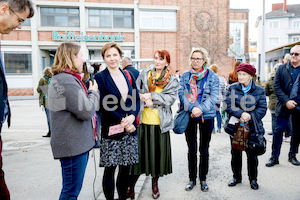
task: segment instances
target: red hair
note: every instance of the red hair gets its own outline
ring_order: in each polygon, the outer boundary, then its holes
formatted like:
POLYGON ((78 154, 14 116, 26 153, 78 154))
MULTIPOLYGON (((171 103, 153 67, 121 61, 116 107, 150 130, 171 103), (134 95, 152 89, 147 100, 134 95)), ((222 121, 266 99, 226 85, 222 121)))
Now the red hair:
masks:
POLYGON ((154 57, 157 52, 159 56, 165 59, 166 59, 166 60, 169 65, 171 61, 170 60, 170 55, 168 51, 163 49, 164 50, 156 50, 154 53, 154 57))
POLYGON ((229 76, 231 77, 229 77, 231 81, 237 82, 238 80, 238 76, 236 71, 237 67, 241 64, 241 61, 237 60, 234 64, 234 66, 232 72, 230 72, 229 76))

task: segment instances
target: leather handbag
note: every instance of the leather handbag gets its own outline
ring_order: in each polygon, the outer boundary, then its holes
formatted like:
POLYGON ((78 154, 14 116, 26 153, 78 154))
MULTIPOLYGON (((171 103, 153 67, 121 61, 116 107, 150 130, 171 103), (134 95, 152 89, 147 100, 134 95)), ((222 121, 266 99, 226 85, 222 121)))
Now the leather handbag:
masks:
POLYGON ((253 123, 254 123, 255 134, 251 135, 250 136, 248 142, 248 148, 257 155, 263 155, 266 151, 266 140, 262 133, 259 132, 257 119, 256 118, 254 115, 251 115, 253 123))
POLYGON ((232 143, 232 148, 236 150, 243 151, 248 147, 248 138, 250 131, 249 125, 246 121, 246 123, 238 123, 237 126, 232 143))
POLYGON ((178 110, 176 115, 175 118, 174 123, 174 127, 173 129, 174 133, 179 134, 180 134, 184 133, 188 125, 189 121, 190 114, 189 112, 184 110, 185 109, 181 109, 179 110, 178 110))

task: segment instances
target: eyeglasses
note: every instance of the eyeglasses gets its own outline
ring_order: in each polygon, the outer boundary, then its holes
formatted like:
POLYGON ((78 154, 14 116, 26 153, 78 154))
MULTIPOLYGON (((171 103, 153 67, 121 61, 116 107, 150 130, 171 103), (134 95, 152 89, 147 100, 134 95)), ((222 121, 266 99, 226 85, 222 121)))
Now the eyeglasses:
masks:
POLYGON ((204 60, 204 58, 196 58, 192 57, 191 60, 193 61, 197 61, 204 60))
POLYGON ((290 53, 291 56, 295 55, 296 57, 299 56, 299 53, 290 53))
POLYGON ((19 23, 22 23, 20 24, 24 23, 25 20, 19 17, 17 13, 16 15, 16 12, 10 7, 8 8, 17 16, 19 23))

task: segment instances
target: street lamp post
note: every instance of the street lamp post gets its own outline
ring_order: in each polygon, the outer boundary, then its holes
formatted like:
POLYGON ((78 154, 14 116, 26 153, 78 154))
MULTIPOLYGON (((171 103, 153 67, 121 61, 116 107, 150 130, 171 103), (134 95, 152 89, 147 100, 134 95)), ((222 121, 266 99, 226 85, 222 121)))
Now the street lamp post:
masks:
POLYGON ((262 21, 261 42, 262 40, 261 45, 261 54, 260 67, 261 65, 260 70, 260 78, 261 82, 264 82, 265 80, 265 0, 263 0, 263 10, 262 21))

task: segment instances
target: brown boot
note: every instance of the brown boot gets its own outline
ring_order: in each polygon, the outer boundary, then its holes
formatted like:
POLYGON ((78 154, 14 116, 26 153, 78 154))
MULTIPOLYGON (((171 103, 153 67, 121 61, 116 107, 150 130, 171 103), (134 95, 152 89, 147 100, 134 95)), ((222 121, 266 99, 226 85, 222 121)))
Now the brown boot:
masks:
POLYGON ((158 187, 158 177, 154 178, 152 178, 152 197, 155 199, 159 198, 160 195, 158 187))

